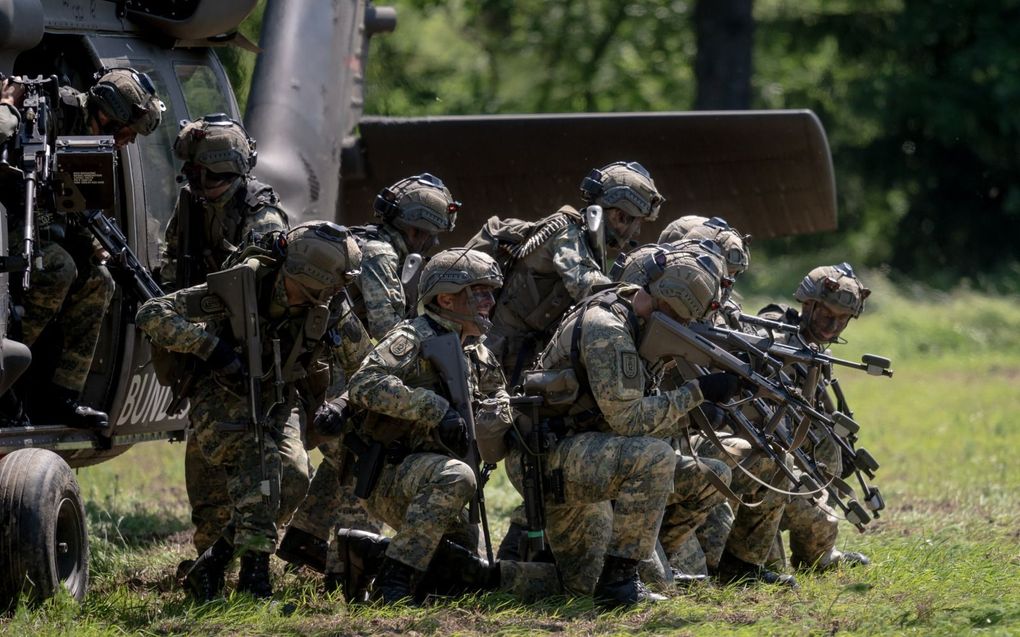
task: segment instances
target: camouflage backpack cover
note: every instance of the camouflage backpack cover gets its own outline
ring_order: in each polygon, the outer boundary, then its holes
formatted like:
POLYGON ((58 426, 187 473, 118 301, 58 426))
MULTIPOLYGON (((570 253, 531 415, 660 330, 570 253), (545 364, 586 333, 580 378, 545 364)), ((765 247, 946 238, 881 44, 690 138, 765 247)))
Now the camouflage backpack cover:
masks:
POLYGON ((497 216, 490 217, 476 235, 467 242, 465 247, 485 253, 494 258, 506 277, 515 263, 537 250, 544 242, 571 223, 582 223, 582 214, 571 206, 564 206, 555 213, 536 221, 528 221, 515 218, 503 219, 497 216))

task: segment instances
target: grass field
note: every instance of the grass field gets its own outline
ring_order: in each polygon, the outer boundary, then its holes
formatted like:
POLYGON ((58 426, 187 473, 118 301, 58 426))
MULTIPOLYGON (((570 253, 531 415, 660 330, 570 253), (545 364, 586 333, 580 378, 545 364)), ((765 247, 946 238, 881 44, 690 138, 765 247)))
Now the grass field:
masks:
MULTIPOLYGON (((621 614, 597 614, 588 600, 550 599, 539 605, 523 606, 496 594, 418 609, 347 608, 340 599, 322 596, 318 579, 277 572, 278 604, 270 606, 236 598, 199 607, 191 605, 172 582, 176 563, 190 554, 189 522, 182 476, 183 446, 157 443, 141 445, 110 463, 78 472, 86 499, 92 544, 92 590, 82 607, 61 598, 40 609, 19 608, 12 618, 0 619, 0 633, 18 634, 420 634, 631 633, 711 635, 812 634, 1020 634, 1020 459, 1020 305, 1017 298, 994 298, 967 292, 937 294, 920 290, 896 291, 879 277, 871 277, 876 293, 867 315, 848 329, 849 344, 837 347, 833 353, 850 359, 866 351, 891 356, 896 371, 893 380, 846 372, 840 374, 862 430, 862 442, 882 464, 876 483, 882 488, 889 507, 864 535, 844 524, 839 545, 868 553, 874 561, 869 568, 799 575, 800 591, 706 586, 658 605, 621 614)), ((503 530, 512 499, 503 480, 495 480, 489 498, 494 530, 503 530)))

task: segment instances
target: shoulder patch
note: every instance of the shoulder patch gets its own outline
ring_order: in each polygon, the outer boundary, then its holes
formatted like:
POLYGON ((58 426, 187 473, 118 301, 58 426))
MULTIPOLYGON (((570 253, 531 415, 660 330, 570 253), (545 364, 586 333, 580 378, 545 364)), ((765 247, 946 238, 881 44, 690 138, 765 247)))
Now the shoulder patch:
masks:
POLYGON ((414 346, 411 340, 406 335, 398 335, 389 346, 389 352, 395 357, 400 358, 407 354, 414 346))
POLYGON ((620 351, 621 363, 621 372, 626 379, 633 379, 638 376, 639 368, 639 358, 637 352, 629 351, 620 351))

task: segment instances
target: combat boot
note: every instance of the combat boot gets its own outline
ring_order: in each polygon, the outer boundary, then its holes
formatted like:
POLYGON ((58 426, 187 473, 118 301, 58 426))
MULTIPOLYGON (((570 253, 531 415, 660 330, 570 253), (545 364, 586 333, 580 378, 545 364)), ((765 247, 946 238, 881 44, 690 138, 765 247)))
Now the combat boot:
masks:
POLYGON ((37 402, 37 407, 33 416, 36 424, 58 424, 76 428, 89 429, 107 429, 109 420, 107 413, 79 404, 79 393, 73 390, 52 383, 46 400, 37 402))
POLYGON ((295 566, 305 566, 320 573, 325 573, 328 546, 327 542, 297 527, 289 526, 286 531, 276 551, 277 557, 295 566))
POLYGON ((500 571, 498 560, 492 564, 480 557, 475 552, 448 539, 442 539, 426 572, 416 587, 420 600, 429 595, 459 596, 471 593, 483 592, 496 590, 500 584, 500 571))
POLYGON ((385 604, 407 603, 412 605, 416 604, 412 595, 412 579, 416 571, 413 567, 387 556, 383 561, 375 588, 381 601, 385 604))
POLYGON ((243 593, 247 593, 258 599, 264 599, 272 597, 273 593, 269 568, 270 554, 264 552, 248 551, 242 554, 239 573, 237 591, 243 593))
POLYGON ((769 584, 776 584, 796 589, 798 585, 796 580, 793 576, 772 571, 763 566, 754 564, 741 560, 728 551, 724 551, 717 568, 717 575, 720 582, 724 584, 729 584, 741 582, 748 584, 758 583, 769 584))
POLYGON ((195 599, 200 602, 207 602, 221 596, 224 584, 226 569, 233 556, 233 546, 225 539, 221 537, 198 558, 187 572, 184 578, 184 583, 195 599))
POLYGON ((367 602, 367 593, 372 581, 380 571, 390 539, 386 537, 372 532, 344 528, 338 530, 334 540, 336 550, 341 562, 337 567, 341 570, 334 572, 325 572, 325 587, 327 591, 342 589, 345 600, 349 602, 367 602))
POLYGON ((840 565, 848 567, 865 566, 870 565, 870 560, 865 554, 858 552, 842 552, 832 548, 830 559, 822 563, 821 559, 818 563, 812 564, 793 556, 792 561, 796 568, 802 570, 808 570, 825 571, 837 568, 840 565))
POLYGON ((649 591, 641 581, 638 574, 639 561, 606 554, 603 568, 593 593, 596 604, 607 609, 632 606, 642 602, 656 602, 666 600, 664 596, 649 591))

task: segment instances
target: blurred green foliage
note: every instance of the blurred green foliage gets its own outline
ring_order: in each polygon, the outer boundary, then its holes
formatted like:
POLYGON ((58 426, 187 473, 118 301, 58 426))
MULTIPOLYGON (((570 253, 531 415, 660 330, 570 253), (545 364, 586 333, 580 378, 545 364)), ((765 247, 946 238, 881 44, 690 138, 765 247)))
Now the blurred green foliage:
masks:
MULTIPOLYGON (((756 0, 752 108, 811 108, 826 126, 836 168, 841 232, 820 236, 798 237, 755 244, 758 254, 830 253, 859 264, 885 268, 947 288, 965 276, 972 284, 1016 291, 1020 286, 1020 182, 1020 0, 756 0)), ((684 110, 692 107, 695 94, 693 66, 697 46, 690 18, 699 0, 564 0, 552 4, 538 0, 393 0, 400 21, 396 33, 374 38, 367 67, 366 113, 391 116, 490 113, 684 110)), ((252 64, 250 57, 230 49, 223 53, 243 106, 252 64)), ((254 40, 261 20, 262 2, 242 30, 254 40)))

